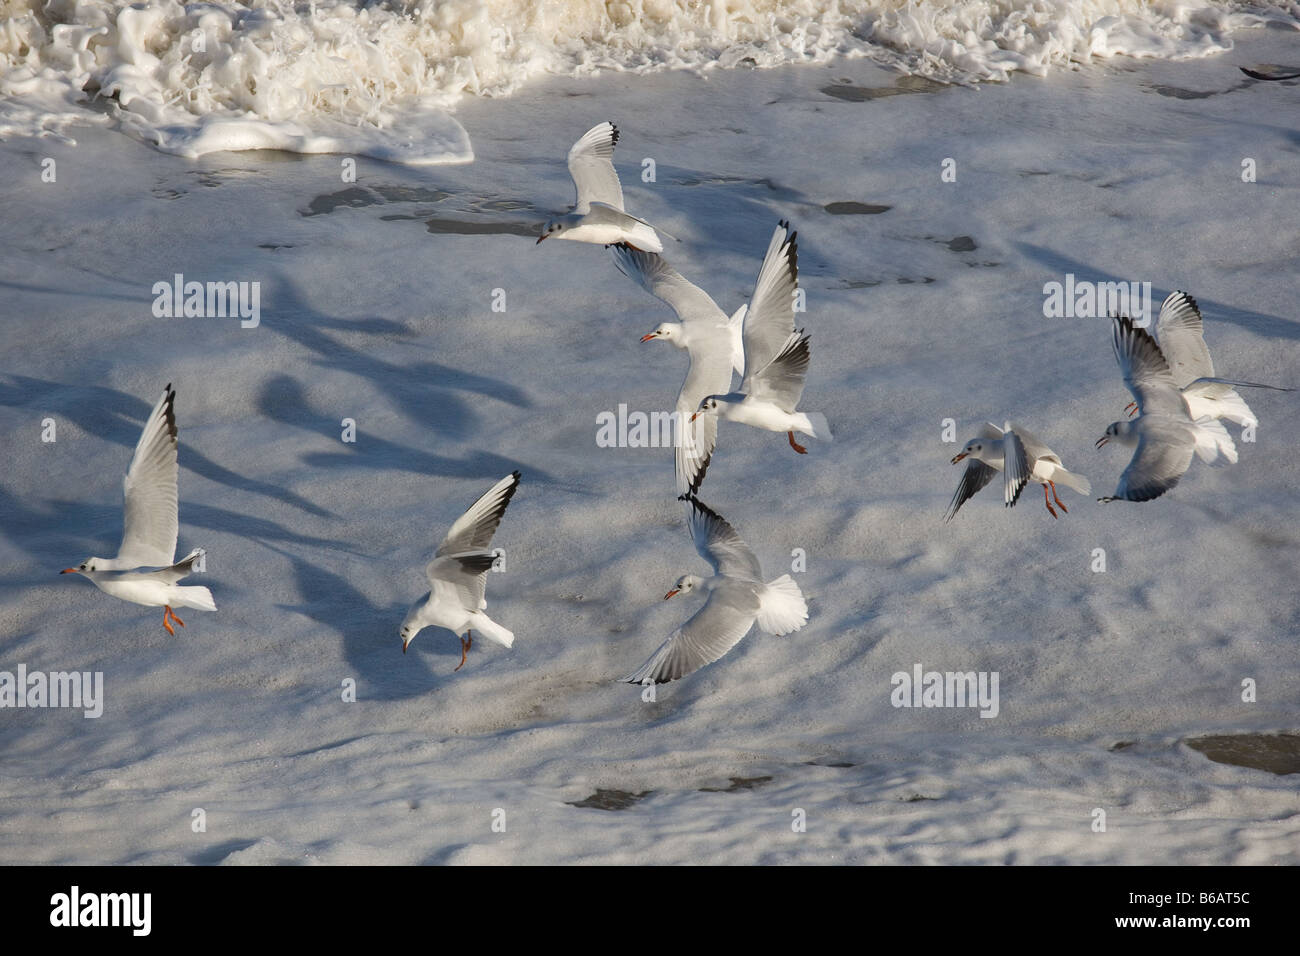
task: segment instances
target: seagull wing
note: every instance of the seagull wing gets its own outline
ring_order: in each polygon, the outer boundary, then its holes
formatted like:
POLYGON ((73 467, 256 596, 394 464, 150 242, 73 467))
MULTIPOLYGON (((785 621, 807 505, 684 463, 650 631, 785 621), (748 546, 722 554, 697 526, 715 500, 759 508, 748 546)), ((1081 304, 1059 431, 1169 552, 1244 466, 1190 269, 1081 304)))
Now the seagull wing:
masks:
POLYGON ((1003 474, 1004 478, 1004 502, 1007 508, 1014 506, 1023 488, 1030 478, 1031 467, 1025 448, 1017 434, 1008 423, 1002 441, 1004 460, 1003 474))
POLYGON ((997 472, 994 468, 972 457, 967 459, 967 465, 962 475, 961 480, 944 517, 944 521, 951 521, 963 504, 990 483, 997 472))
POLYGON ((725 583, 713 589, 703 607, 669 637, 641 667, 621 681, 635 684, 663 683, 681 678, 719 659, 743 639, 753 626, 759 610, 759 600, 752 587, 737 583, 725 583))
POLYGON ((635 281, 645 290, 671 307, 683 325, 690 327, 714 325, 725 326, 729 318, 706 292, 686 279, 660 255, 633 248, 623 243, 611 247, 611 254, 618 269, 635 281))
POLYGON ((727 521, 698 499, 691 497, 688 501, 688 525, 697 550, 702 557, 710 564, 716 574, 752 584, 762 584, 761 566, 753 552, 727 521))
POLYGON ((729 339, 725 329, 719 329, 719 335, 689 346, 690 365, 676 404, 675 467, 678 494, 693 494, 701 485, 716 445, 718 428, 718 415, 704 414, 691 420, 706 396, 729 393, 732 373, 729 339))
POLYGON ((769 401, 789 414, 795 412, 805 386, 807 370, 810 362, 810 338, 800 330, 791 334, 785 346, 769 364, 748 378, 748 391, 742 382, 742 390, 752 398, 769 401))
POLYGON ((1147 420, 1144 426, 1132 459, 1120 478, 1114 498, 1135 501, 1146 501, 1158 497, 1176 485, 1191 463, 1195 450, 1195 444, 1188 430, 1175 421, 1164 423, 1147 420))
POLYGON ((1177 386, 1181 388, 1196 379, 1214 377, 1213 362, 1203 337, 1203 320, 1195 299, 1184 292, 1175 291, 1166 298, 1158 315, 1156 333, 1157 339, 1177 386))
POLYGON ((117 559, 123 567, 166 567, 173 564, 178 533, 178 443, 174 409, 175 392, 169 383, 151 412, 140 437, 124 480, 124 533, 117 559))
POLYGON ((1060 458, 1040 439, 1017 423, 1010 423, 1008 427, 1015 433, 1030 463, 1030 472, 1034 462, 1043 459, 1060 464, 1060 458))
POLYGON ((432 592, 437 602, 448 606, 457 605, 469 611, 478 611, 486 607, 485 591, 487 575, 496 558, 492 552, 484 550, 436 557, 427 565, 426 570, 432 592))
POLYGON ((1174 418, 1188 418, 1184 400, 1161 350, 1155 339, 1143 329, 1135 327, 1129 317, 1120 317, 1113 320, 1113 348, 1126 385, 1136 401, 1141 414, 1165 415, 1174 418))
POLYGON ((436 557, 474 552, 487 549, 505 511, 519 484, 521 474, 516 471, 499 481, 475 502, 470 507, 452 526, 438 548, 436 557))
POLYGON ((612 123, 606 122, 593 127, 576 142, 568 154, 568 167, 576 189, 575 212, 588 213, 592 202, 607 204, 621 211, 623 207, 623 196, 618 176, 612 162, 614 149, 619 137, 619 131, 612 123))
POLYGON ((751 380, 758 372, 766 367, 786 348, 794 330, 794 296, 798 274, 796 233, 790 231, 788 223, 782 221, 774 231, 743 321, 742 332, 745 363, 741 391, 751 395, 751 380))

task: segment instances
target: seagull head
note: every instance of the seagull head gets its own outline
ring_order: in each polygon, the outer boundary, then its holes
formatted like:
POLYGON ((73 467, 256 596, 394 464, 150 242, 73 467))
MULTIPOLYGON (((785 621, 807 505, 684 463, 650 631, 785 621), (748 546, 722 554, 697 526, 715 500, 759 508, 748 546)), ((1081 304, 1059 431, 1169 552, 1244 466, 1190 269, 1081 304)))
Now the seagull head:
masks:
POLYGON ((683 327, 677 323, 661 323, 655 330, 642 336, 640 340, 642 343, 657 339, 665 340, 680 347, 684 347, 682 336, 683 327))
POLYGON ((412 608, 401 625, 400 633, 402 640, 402 651, 405 654, 410 643, 422 628, 416 620, 419 604, 412 608))
POLYGON ((1099 449, 1105 445, 1113 439, 1121 443, 1127 444, 1131 442, 1132 422, 1115 422, 1107 427, 1102 437, 1097 440, 1095 447, 1099 449))
POLYGON ((709 414, 720 414, 723 406, 729 404, 730 399, 725 396, 717 395, 710 395, 702 399, 696 412, 691 416, 690 421, 693 422, 702 415, 709 414))
POLYGON ((680 593, 691 593, 701 581, 697 576, 688 574, 679 578, 671 590, 666 593, 664 599, 667 600, 680 593))
POLYGON ((969 457, 982 461, 986 443, 984 439, 977 438, 971 440, 966 443, 961 452, 952 458, 951 463, 955 464, 969 457))
POLYGON ((543 240, 563 231, 566 227, 565 223, 559 220, 549 220, 543 225, 541 234, 537 240, 537 244, 540 244, 543 240))
POLYGON ((61 574, 94 572, 104 564, 104 559, 92 557, 88 558, 78 566, 66 568, 60 571, 61 574))

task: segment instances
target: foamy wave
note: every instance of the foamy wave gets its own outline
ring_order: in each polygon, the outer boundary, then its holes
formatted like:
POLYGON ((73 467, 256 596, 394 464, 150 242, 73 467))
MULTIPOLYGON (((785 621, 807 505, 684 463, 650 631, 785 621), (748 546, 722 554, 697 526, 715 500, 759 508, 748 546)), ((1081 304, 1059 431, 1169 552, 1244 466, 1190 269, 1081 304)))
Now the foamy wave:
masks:
POLYGON ((70 125, 97 117, 73 104, 91 94, 112 98, 110 111, 126 130, 168 152, 194 156, 220 149, 273 147, 304 152, 352 152, 408 163, 453 162, 472 158, 467 135, 445 111, 464 95, 507 96, 540 74, 583 75, 606 69, 641 72, 826 61, 838 56, 868 56, 905 71, 964 82, 1006 79, 1013 70, 1041 74, 1058 64, 1120 54, 1172 58, 1210 55, 1230 48, 1232 31, 1270 18, 1300 20, 1300 5, 1257 7, 1121 0, 889 0, 566 0, 425 0, 362 4, 332 0, 296 4, 277 0, 182 4, 175 0, 0 0, 0 132, 63 134, 70 125))

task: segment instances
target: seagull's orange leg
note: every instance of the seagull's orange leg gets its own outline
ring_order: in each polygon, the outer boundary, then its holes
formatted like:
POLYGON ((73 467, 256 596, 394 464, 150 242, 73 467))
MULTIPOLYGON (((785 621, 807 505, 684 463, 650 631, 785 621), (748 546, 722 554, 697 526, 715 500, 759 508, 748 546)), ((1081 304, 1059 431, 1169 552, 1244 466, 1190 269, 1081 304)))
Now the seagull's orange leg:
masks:
MULTIPOLYGON (((468 640, 464 639, 461 640, 462 652, 462 657, 460 662, 454 670, 453 672, 457 671, 463 667, 467 657, 467 653, 472 643, 472 636, 468 640)), ((467 631, 467 637, 470 632, 467 631)))
POLYGON ((806 448, 795 442, 794 432, 790 431, 788 434, 789 443, 794 451, 800 454, 806 454, 807 452, 806 448))
POLYGON ((177 616, 174 610, 167 606, 166 611, 170 616, 173 621, 183 627, 185 626, 184 622, 177 616))
POLYGON ((1137 411, 1138 407, 1137 402, 1130 402, 1125 408, 1125 410, 1131 418, 1137 411))
POLYGON ((1051 486, 1052 495, 1058 507, 1060 507, 1062 511, 1068 514, 1068 510, 1064 504, 1060 499, 1054 484, 1054 482, 1048 481, 1051 486))
POLYGON ((1044 489, 1045 503, 1047 510, 1051 513, 1054 518, 1058 517, 1048 498, 1048 488, 1047 484, 1043 484, 1044 489))
POLYGON ((165 606, 164 617, 164 627, 168 633, 174 636, 176 631, 172 628, 168 619, 169 618, 170 608, 165 606))

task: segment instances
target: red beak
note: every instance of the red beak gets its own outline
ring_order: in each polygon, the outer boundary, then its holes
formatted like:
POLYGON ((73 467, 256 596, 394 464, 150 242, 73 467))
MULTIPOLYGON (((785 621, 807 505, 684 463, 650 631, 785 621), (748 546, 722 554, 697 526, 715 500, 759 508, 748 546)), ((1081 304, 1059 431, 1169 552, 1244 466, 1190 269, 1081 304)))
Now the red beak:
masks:
POLYGON ((968 453, 963 452, 955 456, 951 461, 952 464, 955 464, 967 457, 968 457, 968 453))
POLYGON ((540 235, 535 244, 540 244, 546 237, 547 239, 548 234, 544 233, 540 235))
POLYGON ((692 424, 698 417, 699 413, 698 411, 692 414, 691 418, 689 420, 692 424))
POLYGON ((651 340, 656 337, 656 333, 652 332, 642 336, 640 340, 643 343, 651 340))
POLYGON ((77 573, 78 569, 74 568, 65 568, 58 573, 62 574, 73 573, 77 573))
POLYGON ((675 588, 665 594, 664 600, 668 600, 678 593, 679 593, 679 589, 675 588))

